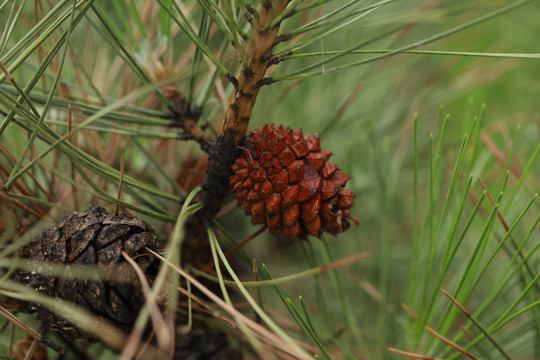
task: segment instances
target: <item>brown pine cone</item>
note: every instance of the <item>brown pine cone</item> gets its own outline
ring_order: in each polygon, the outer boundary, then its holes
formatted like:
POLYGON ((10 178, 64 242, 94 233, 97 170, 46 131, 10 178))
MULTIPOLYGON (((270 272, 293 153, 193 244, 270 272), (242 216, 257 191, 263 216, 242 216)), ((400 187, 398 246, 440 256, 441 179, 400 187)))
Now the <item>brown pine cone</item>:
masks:
MULTIPOLYGON (((80 214, 72 213, 43 233, 36 239, 21 248, 21 257, 34 261, 37 269, 48 264, 67 264, 111 266, 110 270, 114 269, 110 281, 99 281, 77 280, 69 276, 69 268, 66 266, 66 275, 60 278, 41 274, 35 271, 19 271, 14 279, 50 297, 60 298, 73 303, 108 321, 118 327, 127 330, 132 326, 144 301, 140 283, 134 271, 122 255, 122 250, 135 260, 151 281, 157 273, 159 262, 145 251, 146 247, 158 252, 157 238, 152 228, 143 221, 127 213, 123 213, 116 216, 108 214, 104 208, 93 206, 80 214)), ((37 319, 52 331, 58 332, 67 338, 89 338, 76 325, 60 318, 39 304, 28 304, 28 310, 37 312, 37 319)))
POLYGON ((232 167, 234 175, 230 179, 233 195, 238 200, 238 206, 251 216, 252 224, 266 224, 273 235, 282 230, 289 239, 306 238, 308 234, 319 237, 325 230, 334 236, 350 227, 349 219, 358 224, 358 219, 350 215, 349 211, 353 204, 354 193, 343 188, 350 177, 339 170, 337 165, 327 161, 331 155, 331 151, 321 150, 318 136, 303 135, 301 128, 294 130, 282 126, 276 127, 272 124, 267 124, 261 129, 253 130, 246 140, 244 150, 232 167))

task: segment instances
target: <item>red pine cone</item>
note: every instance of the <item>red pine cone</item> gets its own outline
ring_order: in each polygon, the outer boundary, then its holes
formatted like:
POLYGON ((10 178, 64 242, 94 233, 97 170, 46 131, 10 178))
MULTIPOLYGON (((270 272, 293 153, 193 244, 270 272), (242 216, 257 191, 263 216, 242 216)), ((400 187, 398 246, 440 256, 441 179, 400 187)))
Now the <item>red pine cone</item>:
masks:
POLYGON ((306 238, 308 234, 319 237, 325 230, 334 236, 350 227, 349 219, 358 224, 358 219, 348 213, 353 204, 354 194, 349 190, 343 189, 350 176, 339 171, 337 165, 327 161, 331 155, 331 151, 321 150, 319 136, 303 135, 301 128, 294 130, 282 126, 276 127, 272 124, 267 124, 261 129, 253 130, 246 140, 246 144, 243 152, 232 167, 234 174, 230 179, 233 194, 238 202, 238 206, 251 216, 252 224, 266 224, 273 235, 282 230, 289 239, 306 238))

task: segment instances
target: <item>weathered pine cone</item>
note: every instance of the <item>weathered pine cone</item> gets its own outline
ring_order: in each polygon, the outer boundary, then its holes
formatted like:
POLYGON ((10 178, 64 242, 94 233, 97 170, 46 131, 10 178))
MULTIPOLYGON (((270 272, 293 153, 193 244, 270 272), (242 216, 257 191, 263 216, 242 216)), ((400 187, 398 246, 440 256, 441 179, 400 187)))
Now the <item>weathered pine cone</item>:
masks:
MULTIPOLYGON (((146 252, 145 247, 157 251, 158 247, 153 229, 143 221, 127 213, 122 213, 117 216, 110 215, 102 207, 94 206, 79 214, 75 213, 70 214, 21 249, 21 256, 36 263, 36 271, 19 271, 14 279, 50 297, 60 298, 75 304, 108 321, 121 329, 128 330, 133 324, 144 301, 140 283, 133 269, 122 255, 122 250, 135 260, 151 282, 157 273, 159 262, 146 252), (103 266, 112 275, 105 281, 76 280, 69 276, 69 267, 66 267, 66 274, 60 278, 41 274, 39 270, 48 264, 70 264, 103 266)), ((39 304, 28 304, 28 311, 36 311, 38 320, 52 331, 57 332, 69 339, 90 338, 70 322, 57 316, 39 304)))
POLYGON ((321 150, 318 135, 304 136, 301 129, 292 130, 286 127, 267 124, 261 129, 253 130, 246 140, 243 152, 232 167, 234 174, 230 179, 233 195, 238 200, 238 206, 251 216, 252 224, 266 224, 272 234, 283 231, 289 239, 305 238, 309 235, 320 237, 324 230, 335 236, 350 227, 349 220, 359 221, 348 212, 353 205, 354 194, 349 190, 343 188, 350 177, 339 170, 336 164, 327 161, 331 155, 331 151, 321 150))

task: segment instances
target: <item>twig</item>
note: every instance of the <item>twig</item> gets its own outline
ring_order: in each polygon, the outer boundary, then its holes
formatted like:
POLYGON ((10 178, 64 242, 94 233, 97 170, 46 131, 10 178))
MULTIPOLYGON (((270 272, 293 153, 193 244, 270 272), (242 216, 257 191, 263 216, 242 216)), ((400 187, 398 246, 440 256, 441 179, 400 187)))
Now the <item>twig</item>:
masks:
POLYGON ((279 25, 272 28, 268 28, 273 16, 277 16, 283 12, 287 4, 287 0, 276 0, 262 3, 258 13, 257 24, 246 47, 247 61, 246 65, 242 66, 235 80, 235 89, 229 99, 220 135, 210 154, 207 172, 207 178, 200 197, 205 202, 205 207, 199 216, 212 217, 218 212, 228 187, 228 179, 231 174, 231 166, 237 158, 239 152, 238 148, 242 143, 246 135, 249 121, 260 88, 261 82, 265 77, 269 60, 265 55, 270 53, 278 37, 279 25))
MULTIPOLYGON (((199 255, 206 252, 202 247, 207 247, 206 236, 206 223, 213 219, 221 207, 224 198, 228 191, 229 178, 232 174, 231 166, 237 158, 242 144, 246 136, 248 125, 257 96, 261 86, 269 82, 265 78, 270 58, 264 56, 271 53, 274 46, 283 38, 278 36, 280 23, 273 27, 269 27, 273 19, 281 14, 288 4, 287 0, 271 0, 262 2, 256 17, 253 11, 254 17, 253 31, 245 46, 246 61, 241 67, 236 78, 229 74, 228 79, 234 84, 234 90, 229 98, 220 134, 210 152, 205 181, 202 185, 202 190, 198 198, 205 206, 187 224, 188 233, 183 244, 183 255, 185 259, 195 259, 200 264, 205 264, 205 259, 199 255)), ((193 134, 193 138, 197 141, 198 129, 185 130, 193 134)))
POLYGON ((205 132, 203 128, 198 123, 199 112, 191 109, 190 106, 181 93, 174 87, 170 86, 163 90, 163 94, 171 102, 174 117, 172 125, 177 126, 183 129, 184 133, 179 134, 178 138, 182 140, 193 140, 197 141, 205 152, 209 153, 213 147, 216 141, 215 137, 205 132))

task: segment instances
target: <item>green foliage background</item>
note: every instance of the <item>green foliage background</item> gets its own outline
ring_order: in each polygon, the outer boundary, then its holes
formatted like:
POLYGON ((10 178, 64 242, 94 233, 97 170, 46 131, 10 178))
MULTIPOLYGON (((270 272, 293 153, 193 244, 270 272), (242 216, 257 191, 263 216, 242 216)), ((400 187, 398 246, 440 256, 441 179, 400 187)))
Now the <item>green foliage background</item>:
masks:
MULTIPOLYGON (((336 238, 291 243, 264 233, 245 247, 245 253, 266 265, 274 278, 289 275, 361 252, 371 252, 368 259, 312 277, 290 281, 279 287, 292 300, 284 302, 272 286, 251 293, 272 310, 300 324, 313 323, 292 336, 320 344, 334 358, 403 358, 388 351, 389 347, 447 359, 458 356, 423 328, 426 324, 483 359, 531 359, 540 357, 539 272, 539 204, 534 199, 539 187, 540 90, 536 83, 540 68, 537 34, 540 8, 534 1, 477 1, 473 4, 451 1, 354 1, 355 9, 378 5, 353 22, 308 44, 306 39, 281 44, 277 51, 303 44, 307 45, 276 67, 271 76, 282 81, 262 88, 251 119, 251 129, 270 123, 303 128, 305 133, 320 133, 322 147, 333 151, 333 161, 352 176, 347 186, 357 194, 353 213, 361 224, 336 238), (472 21, 478 24, 414 49, 429 51, 397 54, 355 66, 357 62, 424 40, 472 21), (472 324, 438 291, 442 288, 455 296, 480 324, 472 324), (484 194, 479 178, 495 200, 504 189, 499 208, 494 208, 486 196, 476 212, 474 202, 484 194), (489 327, 521 309, 526 311, 497 331, 489 327), (482 22, 482 16, 513 6, 517 9, 482 22), (342 51, 344 56, 327 64, 315 65, 331 56, 330 51, 342 51), (484 328, 494 337, 474 343, 484 328), (496 211, 510 226, 517 221, 510 237, 496 211), (418 322, 404 310, 403 303, 419 315, 418 322), (353 46, 366 53, 344 53, 353 46), (298 295, 305 301, 306 311, 302 313, 298 295), (466 337, 458 326, 468 326, 466 337)), ((35 200, 58 208, 55 213, 80 209, 96 195, 113 208, 121 152, 126 155, 126 174, 134 180, 126 182, 122 205, 146 217, 167 235, 179 210, 179 201, 185 193, 174 181, 187 158, 200 155, 199 145, 174 140, 176 135, 163 117, 168 108, 155 89, 174 83, 193 103, 203 106, 202 121, 219 130, 226 99, 233 89, 219 71, 213 69, 169 15, 172 2, 161 0, 153 7, 146 1, 116 2, 94 1, 93 8, 71 32, 60 84, 72 90, 72 107, 81 111, 78 124, 95 115, 94 130, 99 130, 102 145, 81 128, 77 139, 83 155, 72 148, 54 150, 35 165, 36 176, 53 195, 63 193, 52 186, 70 187, 68 164, 77 162, 98 186, 92 188, 78 175, 79 202, 47 200, 46 192, 31 184, 34 200, 11 194, 29 205, 35 200), (99 160, 94 167, 85 162, 87 155, 99 160), (115 144, 110 154, 102 155, 110 142, 115 144)), ((6 1, 0 3, 1 42, 0 61, 8 68, 18 61, 8 51, 17 48, 23 64, 12 73, 19 86, 31 81, 44 57, 34 49, 24 58, 25 47, 18 42, 29 30, 22 20, 8 30, 18 8, 6 1)), ((18 90, 4 77, 0 78, 1 144, 19 158, 31 136, 24 126, 26 115, 18 111, 13 122, 7 118, 18 90)), ((45 105, 57 70, 47 67, 45 90, 40 85, 30 94, 40 112, 49 106, 44 125, 62 135, 66 134, 66 97, 56 92, 50 105, 45 105)), ((222 66, 236 73, 238 57, 218 30, 205 41, 222 66)), ((256 230, 238 209, 218 219, 233 241, 240 241, 256 230)), ((283 27, 292 32, 309 19, 307 11, 285 21, 283 27)), ((202 13, 198 2, 185 2, 183 11, 198 24, 202 13)), ((51 141, 36 140, 23 164, 35 158, 51 141)), ((321 15, 339 7, 345 1, 322 1, 316 9, 321 15)), ((34 4, 14 2, 28 19, 35 19, 34 4)), ((249 281, 251 262, 239 261, 238 273, 249 281)), ((1 161, 8 170, 15 164, 4 155, 1 161)), ((44 4, 46 14, 52 7, 44 4)))

